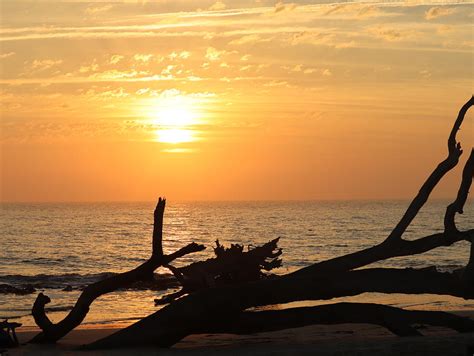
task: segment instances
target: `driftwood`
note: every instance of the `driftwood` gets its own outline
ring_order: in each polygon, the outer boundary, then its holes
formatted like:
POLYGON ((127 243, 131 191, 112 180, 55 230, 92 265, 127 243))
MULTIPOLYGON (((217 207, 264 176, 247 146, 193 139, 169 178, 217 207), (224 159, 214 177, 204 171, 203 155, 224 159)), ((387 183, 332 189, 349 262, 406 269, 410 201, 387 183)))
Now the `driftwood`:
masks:
MULTIPOLYGON (((381 325, 400 336, 419 335, 413 324, 428 324, 448 327, 461 332, 474 332, 473 320, 441 312, 423 311, 409 311, 381 305, 349 303, 343 303, 324 306, 266 311, 245 311, 254 307, 304 300, 322 300, 368 292, 417 294, 424 293, 451 295, 468 299, 474 299, 474 230, 460 231, 456 228, 455 215, 463 213, 474 173, 474 154, 472 150, 465 164, 457 197, 446 209, 443 232, 409 241, 403 239, 403 234, 427 200, 436 185, 458 162, 463 150, 455 138, 467 111, 474 103, 473 97, 461 109, 448 138, 448 156, 432 172, 393 231, 378 245, 343 256, 320 262, 286 275, 275 278, 216 286, 203 284, 178 300, 170 299, 171 303, 149 316, 126 328, 86 346, 87 349, 126 347, 149 345, 168 347, 173 345, 189 334, 207 332, 222 332, 249 333, 284 329, 318 323, 363 322, 381 325), (470 241, 470 258, 465 268, 450 273, 437 271, 435 267, 420 269, 361 268, 375 262, 394 257, 420 254, 441 246, 448 246, 463 240, 470 241)), ((40 294, 33 310, 36 321, 43 331, 34 341, 54 341, 72 329, 70 324, 60 326, 61 332, 50 332, 62 323, 52 326, 44 312, 44 299, 40 294)), ((120 283, 108 281, 107 288, 99 288, 100 293, 92 293, 87 299, 87 307, 99 295, 112 290, 120 283)), ((161 237, 162 219, 157 221, 155 215, 154 242, 161 250, 161 237)), ((170 264, 162 255, 159 263, 155 262, 152 266, 170 264)), ((83 309, 78 315, 85 315, 83 309)))
POLYGON ((405 310, 398 308, 376 304, 362 303, 339 303, 319 306, 291 308, 280 310, 271 310, 252 312, 241 312, 236 319, 208 326, 203 326, 199 333, 214 333, 247 334, 262 332, 275 331, 283 329, 301 327, 314 324, 367 323, 382 326, 398 336, 419 336, 423 335, 412 325, 422 324, 446 327, 461 332, 468 332, 474 330, 474 320, 444 312, 421 311, 405 310))
POLYGON ((89 308, 93 301, 102 295, 127 286, 137 281, 144 280, 151 278, 155 269, 185 255, 205 249, 203 245, 192 243, 171 254, 167 255, 163 253, 162 244, 162 235, 163 217, 166 201, 160 198, 156 207, 154 214, 154 223, 152 253, 151 257, 145 262, 133 270, 124 273, 118 274, 90 285, 84 289, 70 313, 61 321, 55 324, 50 321, 45 312, 45 305, 50 302, 50 298, 40 293, 35 302, 32 309, 32 314, 37 325, 41 328, 42 332, 35 336, 30 342, 37 343, 48 343, 55 342, 64 336, 76 327, 81 324, 88 312, 89 308))
POLYGON ((243 245, 236 244, 232 244, 230 248, 226 248, 216 240, 216 246, 213 251, 217 257, 193 263, 187 266, 177 268, 171 265, 165 265, 171 271, 182 286, 181 290, 163 297, 155 300, 155 305, 165 304, 169 303, 186 294, 195 292, 205 288, 211 288, 245 282, 255 281, 270 277, 271 276, 262 271, 269 271, 282 265, 282 260, 278 258, 282 254, 282 249, 278 248, 279 237, 260 246, 254 247, 249 246, 248 251, 244 251, 243 245))

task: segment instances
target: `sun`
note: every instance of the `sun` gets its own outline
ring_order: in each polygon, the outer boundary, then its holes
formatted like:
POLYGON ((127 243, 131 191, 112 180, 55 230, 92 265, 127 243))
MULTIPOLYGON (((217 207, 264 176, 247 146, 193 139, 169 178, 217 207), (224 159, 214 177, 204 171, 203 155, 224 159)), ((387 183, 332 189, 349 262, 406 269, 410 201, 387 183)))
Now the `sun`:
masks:
POLYGON ((154 116, 153 122, 158 128, 155 132, 155 138, 157 142, 172 144, 179 144, 194 141, 197 139, 195 134, 196 132, 193 128, 198 122, 198 113, 187 103, 182 102, 178 103, 174 102, 173 105, 161 105, 157 106, 154 116))
POLYGON ((192 111, 190 107, 164 107, 158 109, 157 116, 157 120, 156 120, 159 125, 171 127, 182 127, 191 125, 195 123, 196 119, 196 114, 192 111))

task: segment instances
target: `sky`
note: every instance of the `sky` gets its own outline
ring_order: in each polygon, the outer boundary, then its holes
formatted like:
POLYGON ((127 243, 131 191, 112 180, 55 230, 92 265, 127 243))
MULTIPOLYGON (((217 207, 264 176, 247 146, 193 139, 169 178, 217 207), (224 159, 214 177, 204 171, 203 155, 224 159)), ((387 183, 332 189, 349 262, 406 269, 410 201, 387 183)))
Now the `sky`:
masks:
MULTIPOLYGON (((150 201, 162 194, 172 200, 258 200, 401 199, 412 198, 431 171, 446 155, 446 139, 460 107, 473 94, 474 62, 473 2, 451 1, 358 2, 306 1, 283 2, 262 0, 203 1, 181 0, 93 2, 75 1, 2 1, 1 5, 0 68, 0 158, 1 202, 150 201)), ((466 155, 434 192, 434 198, 455 197, 466 155)), ((466 150, 474 145, 473 115, 470 111, 458 136, 466 150)))

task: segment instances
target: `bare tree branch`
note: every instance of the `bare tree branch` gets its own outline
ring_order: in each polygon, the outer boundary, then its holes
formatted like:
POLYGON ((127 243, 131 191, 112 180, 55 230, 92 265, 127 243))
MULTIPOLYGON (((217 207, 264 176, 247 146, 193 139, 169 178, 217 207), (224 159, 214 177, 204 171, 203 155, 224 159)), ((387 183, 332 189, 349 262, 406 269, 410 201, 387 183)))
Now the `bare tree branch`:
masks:
POLYGON ((38 343, 51 343, 55 342, 64 336, 76 327, 81 324, 86 316, 93 301, 102 295, 127 286, 137 281, 149 278, 155 269, 176 259, 188 254, 204 250, 205 246, 192 243, 169 255, 163 255, 161 240, 162 240, 163 215, 165 206, 165 200, 160 198, 155 211, 155 224, 153 232, 153 252, 151 258, 131 271, 121 273, 89 285, 84 289, 73 308, 65 318, 56 324, 52 323, 47 316, 44 308, 46 304, 50 302, 50 298, 40 293, 37 298, 32 309, 32 313, 37 324, 43 330, 29 342, 38 343))
POLYGON ((163 221, 165 207, 166 203, 166 199, 160 197, 154 212, 154 220, 152 240, 152 255, 156 258, 161 258, 163 255, 162 241, 163 221))
POLYGON ((462 179, 456 200, 451 204, 447 207, 444 219, 445 234, 450 236, 456 234, 458 230, 455 223, 455 217, 456 213, 463 214, 463 209, 468 196, 474 174, 474 150, 471 150, 471 154, 466 162, 462 175, 462 179))
POLYGON ((419 192, 410 205, 402 218, 387 238, 388 241, 401 239, 402 235, 426 202, 429 196, 434 188, 446 173, 456 166, 462 153, 461 146, 456 140, 456 136, 457 132, 460 128, 468 109, 474 104, 474 96, 465 103, 461 109, 450 133, 448 140, 448 157, 439 164, 420 189, 419 192))

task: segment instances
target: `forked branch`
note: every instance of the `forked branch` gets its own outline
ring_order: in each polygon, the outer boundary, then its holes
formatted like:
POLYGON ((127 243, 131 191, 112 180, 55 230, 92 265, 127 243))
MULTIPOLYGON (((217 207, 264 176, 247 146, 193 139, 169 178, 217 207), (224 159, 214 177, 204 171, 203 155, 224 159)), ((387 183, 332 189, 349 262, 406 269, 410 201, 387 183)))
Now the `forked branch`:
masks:
POLYGON ((162 245, 162 237, 163 217, 166 201, 160 198, 156 207, 154 217, 153 244, 153 251, 150 259, 131 271, 121 273, 89 285, 84 289, 73 308, 65 318, 56 324, 51 322, 45 312, 45 305, 50 302, 50 298, 41 293, 37 297, 32 310, 32 314, 37 324, 43 330, 29 342, 38 343, 54 343, 82 323, 88 312, 89 308, 93 301, 102 295, 127 286, 137 281, 147 279, 151 277, 155 269, 176 259, 188 254, 204 250, 206 248, 202 245, 192 243, 169 255, 163 254, 162 245))
POLYGON ((456 139, 456 135, 460 128, 468 109, 474 104, 474 95, 462 107, 450 133, 448 140, 448 157, 438 165, 422 186, 418 193, 409 206, 402 218, 387 238, 387 241, 399 240, 410 224, 428 199, 432 191, 446 173, 456 166, 462 153, 461 145, 456 139))

